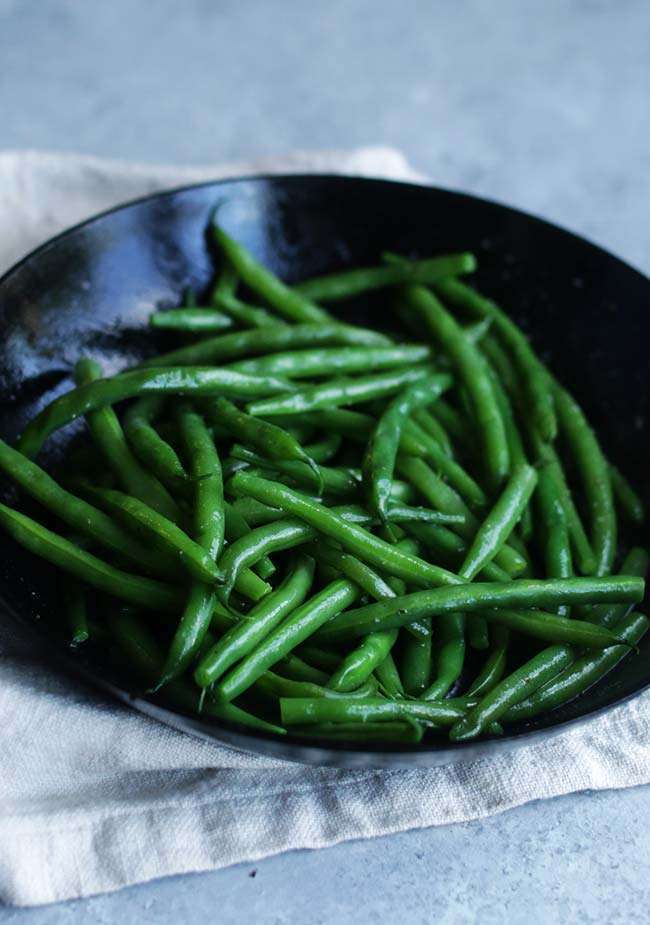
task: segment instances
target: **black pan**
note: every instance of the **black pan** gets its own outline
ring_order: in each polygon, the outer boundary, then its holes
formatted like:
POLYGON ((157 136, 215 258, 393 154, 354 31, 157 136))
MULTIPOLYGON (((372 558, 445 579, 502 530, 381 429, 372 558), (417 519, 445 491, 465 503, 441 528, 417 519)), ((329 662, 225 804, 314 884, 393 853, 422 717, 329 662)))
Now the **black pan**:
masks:
MULTIPOLYGON (((81 353, 95 355, 111 373, 166 344, 146 329, 151 308, 175 305, 188 284, 201 293, 212 279, 213 263, 205 230, 214 202, 226 200, 221 217, 227 229, 284 279, 292 281, 335 268, 376 262, 382 249, 423 254, 470 249, 479 257, 478 285, 513 313, 560 378, 583 404, 610 455, 650 502, 646 467, 650 456, 648 343, 650 339, 650 285, 648 279, 618 259, 574 235, 516 210, 466 195, 416 185, 330 176, 287 176, 233 180, 206 184, 152 196, 99 216, 52 240, 25 259, 0 281, 0 435, 12 441, 35 411, 71 385, 70 370, 81 353)), ((421 746, 356 750, 294 738, 276 739, 228 725, 171 712, 150 701, 129 696, 127 684, 93 647, 69 650, 53 628, 60 605, 54 571, 1 536, 0 593, 5 619, 19 622, 48 659, 84 677, 142 711, 182 730, 263 754, 312 763, 347 766, 435 765, 500 751, 555 733, 571 723, 585 720, 639 693, 650 684, 650 638, 643 640, 641 657, 629 657, 595 689, 556 712, 509 729, 507 736, 454 747, 426 739, 421 746)), ((40 461, 53 462, 75 428, 69 429, 49 441, 40 461)), ((366 324, 377 321, 368 305, 341 308, 366 324)))

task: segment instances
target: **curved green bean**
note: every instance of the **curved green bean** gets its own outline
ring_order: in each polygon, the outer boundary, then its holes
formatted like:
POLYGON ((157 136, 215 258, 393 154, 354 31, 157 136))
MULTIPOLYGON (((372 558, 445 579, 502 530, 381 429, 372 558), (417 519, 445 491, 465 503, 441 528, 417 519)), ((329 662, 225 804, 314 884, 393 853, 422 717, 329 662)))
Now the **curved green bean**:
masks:
POLYGON ((598 653, 587 652, 525 699, 510 707, 502 717, 504 721, 510 722, 528 719, 560 706, 588 690, 625 658, 630 652, 630 648, 637 645, 648 630, 648 618, 639 613, 633 613, 616 624, 616 635, 622 644, 610 647, 598 653))
POLYGON ((402 431, 413 410, 418 407, 425 407, 433 403, 445 389, 451 387, 452 381, 449 376, 432 374, 424 379, 409 386, 397 395, 389 404, 379 419, 367 445, 362 468, 364 482, 371 509, 383 523, 388 520, 388 507, 391 496, 395 463, 402 436, 402 431))
POLYGON ((141 369, 128 371, 107 379, 97 379, 64 394, 50 403, 29 423, 20 440, 18 447, 26 456, 35 457, 49 435, 82 416, 129 398, 145 394, 198 395, 218 394, 246 398, 287 392, 288 383, 268 377, 253 377, 232 371, 210 367, 170 367, 159 369, 141 369))
POLYGON ((281 698, 280 703, 282 722, 287 725, 355 721, 360 723, 411 718, 435 727, 451 725, 463 717, 465 712, 463 708, 453 705, 451 701, 391 700, 376 698, 361 699, 331 698, 306 699, 300 698, 281 698))
POLYGON ((294 286, 293 290, 318 301, 337 301, 350 298, 363 292, 406 283, 414 283, 428 285, 449 276, 454 276, 466 273, 473 273, 476 268, 476 259, 472 253, 460 253, 419 260, 404 260, 388 266, 378 266, 345 270, 303 281, 294 286))
POLYGON ((214 303, 239 324, 249 328, 266 328, 270 325, 276 326, 286 324, 282 320, 265 309, 261 307, 249 305, 231 294, 217 294, 214 298, 214 303))
POLYGON ((196 333, 224 331, 233 327, 233 321, 229 316, 220 311, 213 309, 190 307, 178 309, 170 309, 153 313, 149 317, 149 324, 152 328, 196 333))
MULTIPOLYGON (((535 496, 544 533, 543 538, 543 548, 546 573, 549 578, 570 578, 573 574, 572 557, 565 510, 558 484, 548 466, 542 465, 538 471, 538 482, 535 496)), ((557 612, 562 616, 567 617, 569 613, 567 606, 561 606, 557 612)))
POLYGON ((183 604, 183 589, 154 580, 125 572, 112 566, 26 516, 0 503, 0 525, 24 548, 76 577, 82 582, 125 601, 150 609, 160 609, 166 611, 175 611, 183 604))
POLYGON ((316 630, 355 601, 359 593, 356 584, 347 580, 339 579, 332 582, 290 614, 283 622, 268 634, 258 647, 233 668, 215 686, 215 696, 223 700, 232 700, 244 692, 268 669, 291 651, 298 645, 314 634, 316 630))
POLYGON ((346 692, 353 691, 366 682, 376 668, 381 665, 389 654, 397 638, 398 630, 390 630, 382 633, 371 634, 365 638, 361 644, 344 657, 338 668, 329 679, 327 686, 335 691, 346 692))
MULTIPOLYGON (((115 473, 119 481, 127 492, 137 497, 171 520, 177 521, 180 515, 176 503, 156 477, 142 467, 129 448, 123 430, 110 401, 103 407, 93 410, 89 408, 79 412, 86 416, 86 421, 93 437, 107 463, 115 473)), ((26 456, 35 456, 48 435, 47 429, 39 438, 38 420, 42 418, 45 428, 48 408, 53 408, 57 401, 61 402, 67 396, 63 396, 41 412, 28 427, 17 448, 26 456), (30 452, 28 433, 31 427, 36 444, 30 452)), ((75 367, 75 380, 79 387, 66 395, 72 395, 86 389, 96 388, 98 383, 108 381, 100 379, 102 372, 98 363, 88 358, 80 358, 75 367)))
POLYGON ((261 417, 303 413, 325 408, 362 403, 393 395, 405 386, 429 376, 431 370, 428 366, 416 366, 405 370, 389 371, 365 377, 333 379, 319 385, 307 386, 289 393, 283 396, 255 401, 248 405, 249 413, 261 417))
POLYGON ((485 731, 490 724, 499 720, 514 705, 523 700, 558 674, 569 665, 573 657, 572 650, 567 645, 556 645, 546 649, 536 655, 515 671, 495 685, 468 714, 453 725, 449 733, 451 741, 465 741, 475 737, 485 731))
POLYGON ((612 576, 607 577, 546 580, 520 579, 504 583, 475 583, 416 592, 364 606, 332 620, 318 635, 321 640, 351 639, 374 631, 404 626, 428 617, 456 611, 468 612, 487 610, 491 608, 534 607, 549 609, 561 603, 578 604, 592 604, 606 602, 626 602, 639 603, 643 598, 645 586, 643 579, 633 576, 612 576))
POLYGON ((216 643, 202 659, 194 673, 194 679, 201 688, 207 687, 216 681, 224 672, 254 649, 284 617, 303 602, 308 592, 313 577, 314 563, 310 557, 300 556, 291 570, 280 585, 257 605, 216 643))
POLYGON ((643 525, 645 520, 645 511, 643 501, 628 481, 623 475, 618 468, 610 464, 609 470, 611 482, 615 500, 621 512, 628 521, 637 526, 643 525))
POLYGON ((407 292, 408 299, 422 315, 431 334, 439 341, 450 358, 460 381, 471 397, 472 410, 480 429, 480 437, 484 448, 487 473, 492 488, 497 489, 509 473, 510 459, 504 424, 496 402, 491 382, 486 370, 484 361, 478 349, 464 334, 461 328, 430 291, 418 286, 409 286, 407 292))
POLYGON ((611 569, 616 549, 617 528, 609 466, 603 455, 596 437, 586 420, 582 411, 573 398, 564 390, 558 387, 555 391, 555 401, 561 427, 575 459, 577 467, 581 475, 585 497, 590 511, 591 527, 591 539, 596 561, 596 574, 601 575, 607 574, 611 569))
POLYGON ((435 288, 452 304, 475 311, 482 317, 490 317, 507 347, 511 352, 520 375, 526 398, 536 425, 543 439, 548 442, 554 441, 557 431, 557 424, 555 416, 552 392, 549 388, 548 373, 530 346, 525 336, 515 323, 493 302, 483 297, 459 280, 450 278, 435 282, 435 288))
POLYGON ((515 468, 498 500, 477 531, 458 574, 470 581, 492 560, 507 541, 509 536, 519 520, 537 484, 537 474, 535 469, 525 464, 515 468))
POLYGON ((186 490, 188 475, 174 448, 161 437, 153 425, 154 419, 160 414, 165 401, 164 396, 148 396, 137 400, 127 409, 123 417, 123 425, 126 438, 140 460, 162 483, 173 491, 186 490))
POLYGON ((436 621, 435 632, 435 679, 424 691, 421 696, 423 700, 429 701, 442 699, 456 682, 459 678, 463 670, 465 654, 465 617, 463 613, 454 612, 442 614, 436 621))
POLYGON ((304 378, 319 378, 327 376, 364 372, 370 369, 376 372, 387 369, 393 369, 412 364, 425 362, 430 359, 431 349, 425 345, 398 344, 394 346, 362 347, 344 347, 298 350, 275 354, 271 353, 264 357, 239 361, 233 364, 229 368, 251 375, 278 376, 289 379, 304 378))
POLYGON ((509 631, 507 627, 495 623, 490 632, 491 651, 480 672, 468 688, 467 692, 468 696, 475 696, 480 698, 494 687, 504 675, 507 662, 507 653, 509 641, 509 631))
POLYGON ((239 277, 248 287, 276 310, 280 316, 294 322, 321 321, 330 321, 330 315, 307 298, 281 281, 269 270, 259 263, 243 245, 233 239, 213 219, 212 230, 216 242, 239 277))

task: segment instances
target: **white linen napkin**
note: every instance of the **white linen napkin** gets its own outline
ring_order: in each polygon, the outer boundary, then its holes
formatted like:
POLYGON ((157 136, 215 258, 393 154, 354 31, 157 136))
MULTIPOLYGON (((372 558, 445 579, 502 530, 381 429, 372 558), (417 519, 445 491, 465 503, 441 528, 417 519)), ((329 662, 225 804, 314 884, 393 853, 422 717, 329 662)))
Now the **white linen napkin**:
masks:
MULTIPOLYGON (((587 724, 545 741, 502 755, 431 770, 354 770, 318 769, 268 760, 195 739, 166 727, 108 699, 42 664, 16 632, 3 625, 0 618, 0 899, 8 903, 34 905, 88 895, 171 874, 212 869, 294 848, 319 848, 348 839, 479 818, 532 800, 587 789, 621 788, 650 781, 650 697, 646 695, 587 724)), ((338 172, 405 179, 417 178, 402 156, 394 150, 374 148, 344 153, 308 153, 242 165, 190 168, 134 166, 91 158, 28 152, 0 154, 0 273, 22 255, 63 228, 112 205, 161 188, 212 178, 260 172, 338 172)))

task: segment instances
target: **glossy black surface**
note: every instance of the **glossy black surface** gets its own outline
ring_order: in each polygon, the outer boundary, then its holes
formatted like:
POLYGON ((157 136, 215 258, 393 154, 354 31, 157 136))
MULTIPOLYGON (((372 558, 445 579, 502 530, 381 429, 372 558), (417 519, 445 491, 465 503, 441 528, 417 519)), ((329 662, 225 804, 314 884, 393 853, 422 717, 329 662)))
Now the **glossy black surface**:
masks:
MULTIPOLYGON (((422 254, 470 249, 479 257, 478 285, 503 305, 528 332, 557 375, 582 402, 609 453, 650 502, 650 484, 646 472, 650 438, 647 422, 650 378, 646 348, 650 334, 650 282, 641 274, 593 245, 547 223, 498 204, 428 187, 342 177, 264 177, 207 184, 151 197, 102 215, 49 242, 0 280, 0 326, 4 336, 0 352, 0 435, 12 440, 36 410, 71 385, 70 370, 81 353, 95 355, 111 373, 168 342, 153 338, 146 326, 151 309, 178 304, 184 286, 204 290, 213 275, 212 253, 205 232, 211 208, 222 200, 222 224, 281 276, 290 281, 345 266, 374 263, 383 249, 422 254)), ((512 729, 506 737, 453 747, 427 740, 414 749, 356 751, 292 739, 276 739, 173 712, 129 695, 124 682, 94 649, 71 652, 49 627, 60 606, 53 570, 1 537, 0 593, 7 619, 19 620, 47 656, 170 725, 254 751, 319 764, 383 766, 388 765, 439 764, 510 748, 558 730, 636 694, 650 683, 650 639, 643 640, 641 657, 629 658, 594 690, 558 711, 512 729)), ((361 305, 340 309, 369 324, 390 322, 379 309, 361 305)), ((73 427, 50 439, 39 461, 53 462, 73 432, 73 427)), ((3 479, 3 495, 13 496, 3 479)))

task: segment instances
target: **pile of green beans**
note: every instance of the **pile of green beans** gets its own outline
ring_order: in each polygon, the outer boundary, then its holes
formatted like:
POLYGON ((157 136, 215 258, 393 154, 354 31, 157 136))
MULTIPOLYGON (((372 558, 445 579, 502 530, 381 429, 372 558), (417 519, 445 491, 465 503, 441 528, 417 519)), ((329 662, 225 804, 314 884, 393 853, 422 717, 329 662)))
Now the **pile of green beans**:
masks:
POLYGON ((131 688, 179 709, 275 735, 291 735, 361 747, 366 743, 413 747, 433 736, 456 742, 500 734, 511 725, 550 712, 582 694, 626 658, 636 658, 649 621, 639 611, 649 559, 637 539, 645 521, 643 503, 622 472, 607 459, 580 406, 552 375, 509 314, 465 282, 477 262, 468 252, 409 259, 386 253, 377 266, 344 269, 291 286, 278 278, 220 226, 217 214, 209 226, 218 270, 214 283, 176 308, 151 311, 152 354, 138 366, 106 378, 96 360, 82 356, 75 367, 75 387, 52 401, 27 425, 15 448, 0 440, 0 468, 29 504, 29 512, 0 503, 0 525, 17 543, 65 573, 60 633, 76 648, 97 646, 114 661, 131 688), (83 417, 60 464, 46 472, 37 459, 48 438, 83 417), (358 295, 378 301, 377 318, 391 318, 385 331, 350 324, 350 305, 358 295))

